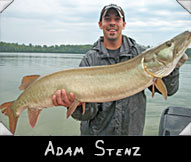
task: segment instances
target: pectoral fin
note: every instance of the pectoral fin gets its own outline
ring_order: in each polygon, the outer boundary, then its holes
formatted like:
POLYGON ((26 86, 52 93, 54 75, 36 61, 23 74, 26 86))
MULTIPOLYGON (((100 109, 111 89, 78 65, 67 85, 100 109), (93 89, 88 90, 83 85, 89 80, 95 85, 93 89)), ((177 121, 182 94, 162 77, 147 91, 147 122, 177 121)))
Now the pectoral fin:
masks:
POLYGON ((167 98, 167 90, 165 85, 161 78, 157 78, 154 84, 159 91, 161 92, 164 97, 165 101, 167 98))
POLYGON ((67 112, 67 118, 72 114, 80 103, 79 101, 75 99, 71 106, 69 108, 67 112))
POLYGON ((32 128, 34 128, 34 127, 36 124, 41 111, 41 109, 34 109, 28 108, 28 116, 29 122, 32 128))
POLYGON ((85 113, 85 102, 83 102, 82 105, 82 115, 86 114, 85 113))
POLYGON ((155 84, 153 84, 152 87, 152 97, 154 97, 155 91, 155 84))
POLYGON ((25 89, 33 82, 38 78, 41 76, 39 75, 31 75, 27 76, 24 76, 22 80, 20 87, 19 85, 19 90, 24 90, 25 89))

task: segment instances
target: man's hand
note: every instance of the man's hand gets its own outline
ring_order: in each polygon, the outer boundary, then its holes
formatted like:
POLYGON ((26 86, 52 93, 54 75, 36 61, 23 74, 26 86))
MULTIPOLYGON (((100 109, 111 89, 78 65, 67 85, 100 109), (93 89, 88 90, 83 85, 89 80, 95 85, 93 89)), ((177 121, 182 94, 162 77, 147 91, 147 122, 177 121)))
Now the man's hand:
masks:
POLYGON ((180 59, 176 66, 176 68, 180 68, 188 59, 187 53, 186 55, 184 52, 184 54, 180 59))
POLYGON ((54 105, 55 106, 59 106, 70 107, 73 102, 74 102, 75 96, 73 93, 70 93, 68 98, 66 91, 64 90, 66 89, 61 89, 63 90, 58 90, 54 96, 53 94, 52 101, 54 105))

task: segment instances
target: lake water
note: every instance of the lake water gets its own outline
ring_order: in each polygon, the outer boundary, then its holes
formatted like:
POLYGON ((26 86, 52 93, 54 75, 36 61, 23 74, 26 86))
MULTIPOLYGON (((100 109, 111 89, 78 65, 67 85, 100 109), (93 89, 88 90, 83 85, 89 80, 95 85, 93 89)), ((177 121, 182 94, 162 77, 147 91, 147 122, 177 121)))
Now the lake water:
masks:
MULTIPOLYGON (((16 99, 21 93, 18 89, 20 83, 23 76, 28 75, 38 74, 43 75, 65 69, 74 68, 78 67, 83 55, 79 54, 68 54, 36 53, 0 53, 0 104, 9 101, 16 99)), ((22 113, 18 121, 17 127, 15 135, 80 135, 80 122, 75 120, 72 118, 66 119, 66 109, 63 107, 53 107, 42 111, 38 121, 35 127, 31 128, 28 122, 28 118, 26 110, 22 113)), ((191 64, 185 64, 180 71, 180 87, 178 92, 174 96, 170 97, 169 96, 166 102, 161 95, 155 94, 154 98, 151 97, 151 93, 146 89, 147 99, 147 104, 146 119, 145 124, 144 135, 157 135, 160 119, 161 114, 163 110, 169 106, 191 107, 191 88, 190 84, 191 80, 191 64)), ((8 128, 8 118, 0 113, 0 119, 8 128)))

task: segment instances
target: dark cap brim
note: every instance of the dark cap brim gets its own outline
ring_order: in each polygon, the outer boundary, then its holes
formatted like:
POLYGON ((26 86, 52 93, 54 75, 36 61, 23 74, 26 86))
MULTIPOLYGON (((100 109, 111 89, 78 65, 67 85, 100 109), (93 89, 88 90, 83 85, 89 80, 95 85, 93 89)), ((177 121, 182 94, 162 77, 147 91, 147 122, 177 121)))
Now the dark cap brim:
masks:
POLYGON ((123 16, 120 10, 114 7, 109 7, 111 8, 106 9, 104 12, 102 17, 106 17, 105 16, 110 9, 115 9, 120 17, 123 18, 123 16))

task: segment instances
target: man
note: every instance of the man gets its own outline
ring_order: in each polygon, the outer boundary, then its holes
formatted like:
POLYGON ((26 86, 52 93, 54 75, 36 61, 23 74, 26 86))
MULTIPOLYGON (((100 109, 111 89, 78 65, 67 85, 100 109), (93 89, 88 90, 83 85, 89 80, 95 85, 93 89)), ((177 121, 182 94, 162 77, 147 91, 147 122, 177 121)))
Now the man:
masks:
MULTIPOLYGON (((103 103, 86 103, 86 110, 84 115, 82 115, 82 108, 81 103, 72 115, 72 117, 76 119, 81 121, 81 135, 142 135, 144 126, 145 118, 146 101, 146 97, 143 91, 127 98, 116 101, 103 103)), ((120 6, 112 4, 104 7, 101 12, 100 17, 99 23, 99 27, 103 32, 104 37, 100 37, 100 39, 94 44, 92 49, 88 51, 81 61, 80 66, 91 66, 106 65, 115 64, 121 62, 126 61, 136 56, 142 52, 145 49, 139 45, 132 39, 126 36, 122 35, 122 30, 124 30, 126 25, 124 12, 120 6)), ((163 79, 164 82, 167 88, 168 94, 169 96, 174 94, 178 90, 179 80, 179 71, 177 67, 169 76, 163 79)), ((58 90, 52 99, 55 106, 61 105, 67 107, 69 107, 75 98, 75 94, 71 93, 68 96, 67 93, 64 89, 62 90, 58 90)))

